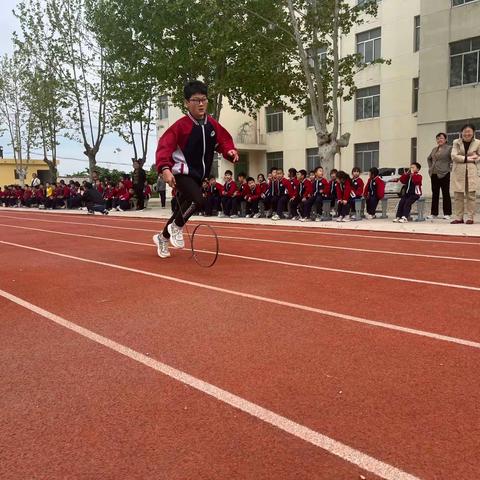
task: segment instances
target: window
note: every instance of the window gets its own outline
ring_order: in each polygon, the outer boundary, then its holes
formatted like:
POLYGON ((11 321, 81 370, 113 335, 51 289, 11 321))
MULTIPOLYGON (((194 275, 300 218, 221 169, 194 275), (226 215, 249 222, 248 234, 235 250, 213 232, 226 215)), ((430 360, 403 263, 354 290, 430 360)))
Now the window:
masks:
POLYGON ((377 2, 380 0, 357 0, 357 5, 364 5, 364 4, 377 2))
POLYGON ((477 0, 452 0, 452 5, 453 7, 463 5, 476 1, 477 0))
POLYGON ((269 152, 266 154, 267 160, 267 173, 269 172, 271 168, 275 167, 276 168, 282 168, 283 170, 283 152, 281 151, 279 152, 269 152))
POLYGON ((477 139, 480 139, 480 118, 475 118, 477 119, 472 119, 460 120, 452 122, 447 122, 447 140, 448 144, 452 144, 454 140, 458 139, 460 136, 460 131, 463 125, 467 123, 473 123, 477 127, 476 136, 477 139))
POLYGON ((307 148, 306 151, 306 170, 308 171, 313 170, 318 166, 320 166, 320 158, 318 152, 318 147, 314 147, 316 148, 307 148))
POLYGON ((415 52, 419 51, 420 47, 420 16, 415 16, 414 19, 414 52, 415 52))
POLYGON ((168 119, 168 97, 167 95, 163 95, 159 97, 158 110, 158 119, 161 120, 168 119))
POLYGON ((412 113, 417 113, 418 111, 419 91, 419 78, 414 78, 412 82, 412 113))
MULTIPOLYGON (((320 65, 327 57, 327 48, 323 46, 324 47, 319 47, 317 50, 317 56, 320 62, 320 65)), ((314 66, 314 50, 313 48, 309 48, 307 52, 309 66, 313 68, 314 66)))
POLYGON ((417 162, 417 138, 415 137, 416 138, 411 138, 411 163, 416 162, 417 162))
POLYGON ((381 56, 381 28, 378 28, 371 30, 357 34, 357 53, 361 55, 364 63, 370 63, 380 58, 381 56))
POLYGON ((379 142, 372 142, 370 143, 365 143, 355 144, 355 165, 363 172, 367 172, 370 168, 379 166, 379 142))
POLYGON ((356 120, 366 119, 371 118, 380 117, 380 86, 367 87, 369 88, 358 89, 356 93, 356 109, 355 116, 356 120))
POLYGON ((211 175, 215 176, 215 178, 219 178, 219 163, 223 155, 219 154, 214 155, 214 156, 211 169, 210 174, 211 175))
POLYGON ((456 42, 450 44, 450 86, 455 86, 473 84, 478 83, 480 79, 479 74, 480 37, 477 37, 456 42))
POLYGON ((283 112, 281 109, 273 107, 266 107, 266 129, 267 133, 274 132, 283 131, 283 112))
POLYGON ((306 127, 309 128, 314 126, 313 118, 312 114, 308 114, 305 118, 306 118, 306 127))

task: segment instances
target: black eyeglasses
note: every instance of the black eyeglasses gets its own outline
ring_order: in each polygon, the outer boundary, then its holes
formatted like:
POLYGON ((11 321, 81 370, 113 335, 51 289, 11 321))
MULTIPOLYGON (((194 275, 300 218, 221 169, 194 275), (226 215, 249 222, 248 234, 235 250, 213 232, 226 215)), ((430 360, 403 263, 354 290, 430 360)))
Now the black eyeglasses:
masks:
POLYGON ((198 105, 203 104, 209 103, 208 102, 208 98, 192 98, 188 101, 196 104, 198 105))

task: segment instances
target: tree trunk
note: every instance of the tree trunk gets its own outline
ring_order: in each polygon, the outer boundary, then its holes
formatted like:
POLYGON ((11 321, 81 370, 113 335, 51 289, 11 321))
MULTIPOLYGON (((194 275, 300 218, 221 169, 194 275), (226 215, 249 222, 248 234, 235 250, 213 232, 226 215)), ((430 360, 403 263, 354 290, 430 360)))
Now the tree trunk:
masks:
POLYGON ((334 167, 334 160, 335 154, 337 150, 337 145, 336 141, 329 141, 331 142, 321 144, 318 149, 320 161, 320 165, 324 168, 326 178, 328 178, 330 172, 334 167))
POLYGON ((96 154, 97 153, 89 152, 87 154, 89 162, 89 178, 91 182, 93 179, 93 173, 95 169, 96 165, 96 154))
POLYGON ((44 161, 48 166, 49 167, 50 179, 52 183, 56 183, 58 174, 58 171, 54 162, 46 158, 44 158, 44 161))

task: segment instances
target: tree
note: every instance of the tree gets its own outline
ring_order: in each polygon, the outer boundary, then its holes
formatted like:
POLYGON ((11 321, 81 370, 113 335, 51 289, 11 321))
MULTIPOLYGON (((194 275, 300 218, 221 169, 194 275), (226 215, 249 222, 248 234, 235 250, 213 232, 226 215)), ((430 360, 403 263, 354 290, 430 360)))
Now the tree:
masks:
POLYGON ((4 124, 8 133, 14 156, 16 171, 21 185, 23 187, 28 168, 33 138, 33 124, 31 116, 25 104, 25 97, 23 94, 22 81, 23 71, 18 57, 15 53, 11 58, 5 55, 1 60, 0 65, 0 70, 2 74, 0 77, 0 124, 4 124), (23 156, 26 152, 26 158, 23 156))
MULTIPOLYGON (((225 98, 234 109, 255 115, 258 108, 265 104, 279 105, 292 112, 292 108, 282 95, 290 92, 300 94, 299 74, 286 68, 289 55, 295 52, 296 47, 291 32, 278 26, 285 23, 285 13, 281 8, 282 0, 175 0, 101 0, 92 3, 95 28, 110 60, 132 68, 142 74, 148 85, 151 79, 160 92, 168 95, 176 106, 183 106, 182 87, 186 81, 196 78, 202 79, 209 85, 210 111, 218 120, 225 98), (267 25, 264 20, 267 16, 270 20, 267 25)), ((127 88, 126 95, 132 95, 127 88)))
POLYGON ((91 172, 96 164, 96 157, 108 128, 109 121, 108 84, 105 79, 108 66, 105 60, 103 49, 98 43, 95 35, 92 31, 86 17, 86 0, 23 0, 17 7, 16 15, 20 23, 24 46, 28 47, 30 57, 39 59, 41 71, 52 72, 58 81, 66 103, 66 113, 75 128, 74 132, 67 135, 82 142, 84 147, 84 153, 88 158, 91 172))
MULTIPOLYGON (((292 33, 297 47, 296 61, 291 65, 302 73, 304 88, 302 95, 292 97, 292 101, 297 105, 302 113, 311 114, 316 134, 320 160, 323 166, 328 170, 333 168, 334 156, 340 148, 348 146, 350 136, 348 132, 339 137, 339 99, 351 100, 355 92, 355 84, 354 77, 357 72, 367 66, 362 56, 356 53, 341 57, 339 43, 340 37, 349 33, 354 25, 362 25, 367 15, 376 15, 378 7, 376 0, 369 0, 351 7, 346 0, 286 0, 292 33)), ((371 63, 389 63, 382 59, 378 59, 371 63)))

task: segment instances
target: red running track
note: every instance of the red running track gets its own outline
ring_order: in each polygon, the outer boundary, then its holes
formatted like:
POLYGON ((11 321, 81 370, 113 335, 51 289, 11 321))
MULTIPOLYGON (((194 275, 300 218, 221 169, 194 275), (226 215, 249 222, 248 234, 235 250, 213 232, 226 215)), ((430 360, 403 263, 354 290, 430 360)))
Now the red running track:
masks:
MULTIPOLYGON (((281 298, 296 304, 316 306, 321 295, 321 308, 477 342, 479 292, 383 279, 363 279, 361 289, 350 274, 328 273, 328 283, 334 295, 324 295, 323 275, 315 277, 304 269, 223 257, 209 273, 195 266, 182 251, 165 262, 155 256, 150 232, 111 229, 107 236, 101 227, 36 222, 29 220, 28 227, 82 235, 101 236, 135 242, 139 245, 3 227, 0 240, 48 251, 42 252, 4 244, 0 245, 2 271, 0 288, 73 322, 239 396, 419 478, 479 478, 479 423, 480 390, 475 379, 480 365, 479 348, 361 324, 289 307, 145 275, 150 272, 264 297, 281 298), (391 303, 382 306, 365 300, 369 290, 390 295, 391 303), (451 317, 448 308, 431 309, 453 297, 463 307, 451 317), (405 300, 426 290, 415 313, 405 308, 405 300), (115 270, 115 264, 140 271, 115 270), (55 252, 78 258, 58 257, 55 252), (83 259, 110 264, 86 263, 83 259)), ((378 478, 356 466, 306 442, 91 342, 1 298, 5 321, 1 332, 10 339, 0 370, 7 381, 2 386, 2 430, 10 441, 0 447, 0 478, 35 478, 32 472, 50 472, 42 478, 325 478, 378 478), (188 415, 179 407, 186 403, 188 415)), ((272 247, 261 250, 251 241, 224 240, 224 250, 265 258, 278 257, 272 247)), ((404 257, 410 276, 427 276, 428 262, 415 269, 415 259, 404 257)), ((310 246, 284 253, 304 264, 312 256, 310 246)), ((351 256, 338 255, 334 263, 341 269, 357 267, 351 256)), ((117 224, 113 219, 70 217, 77 223, 117 224)), ((444 279, 452 284, 466 283, 455 267, 444 279)), ((432 260, 432 268, 453 262, 432 260)), ((136 220, 121 221, 134 229, 136 220)), ((25 225, 20 216, 11 225, 25 225)), ((356 248, 356 239, 351 237, 349 245, 356 248)), ((381 239, 372 240, 381 249, 381 239)))

